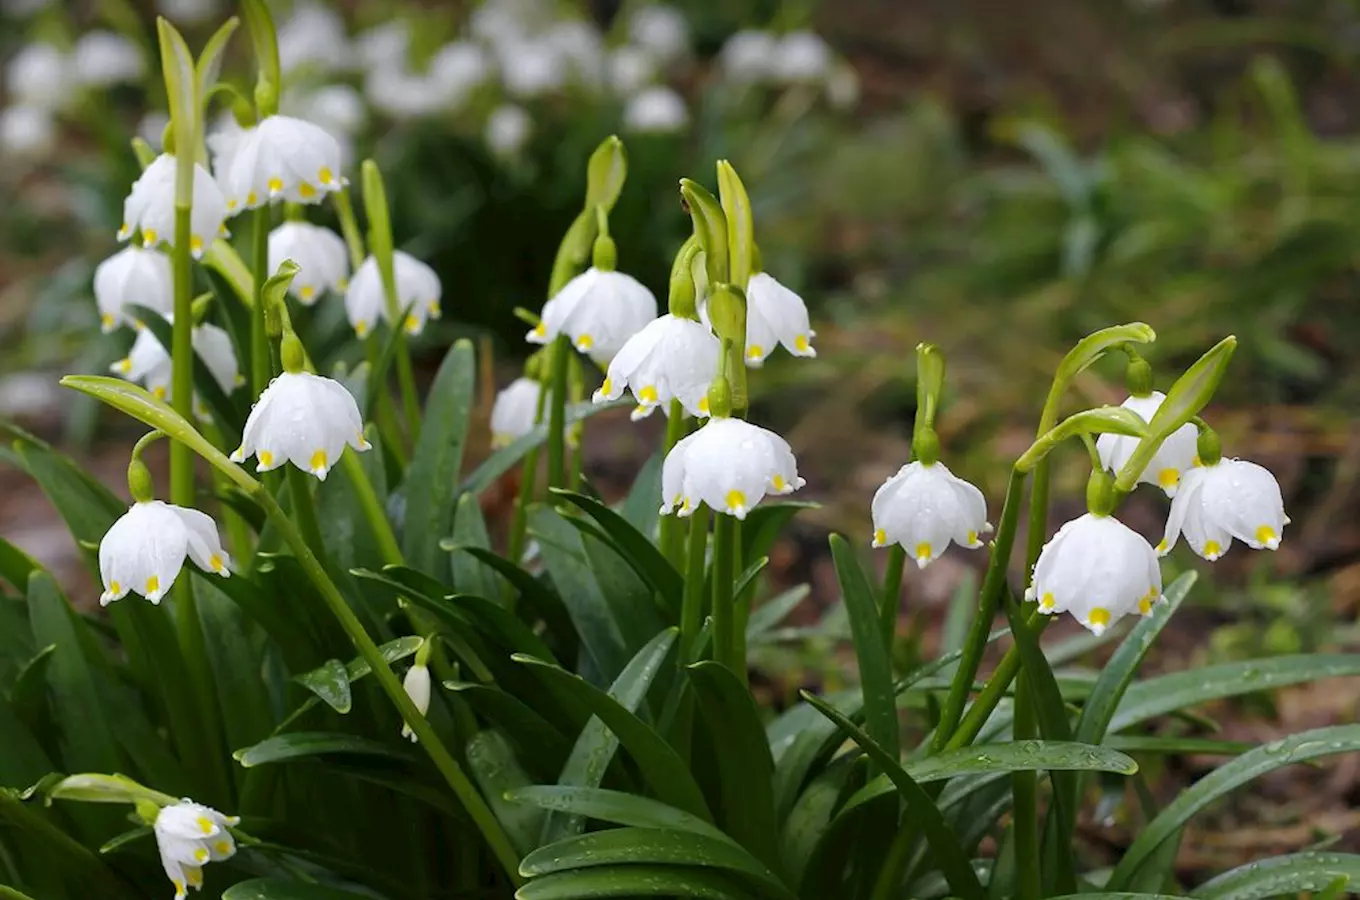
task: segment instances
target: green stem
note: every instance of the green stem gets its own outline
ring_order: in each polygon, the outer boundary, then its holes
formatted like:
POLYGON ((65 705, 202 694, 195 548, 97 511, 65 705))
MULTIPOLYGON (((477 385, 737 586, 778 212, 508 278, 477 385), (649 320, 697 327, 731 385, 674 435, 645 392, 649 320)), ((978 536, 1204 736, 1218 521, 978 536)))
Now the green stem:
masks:
POLYGON ((900 602, 901 588, 907 556, 905 548, 899 543, 895 543, 890 546, 881 594, 879 611, 882 634, 891 658, 896 624, 900 602))
POLYGON ((267 333, 264 293, 264 286, 269 277, 268 256, 268 238, 271 222, 271 208, 267 204, 255 210, 252 216, 252 253, 255 301, 251 311, 250 345, 251 371, 250 387, 257 398, 266 388, 271 378, 270 345, 267 333))
POLYGON ((368 663, 379 685, 389 697, 428 755, 466 810, 513 884, 518 885, 524 881, 518 873, 519 856, 493 812, 425 718, 414 705, 378 648, 308 545, 306 540, 275 500, 264 490, 255 490, 254 497, 262 504, 293 551, 299 563, 351 640, 362 658, 368 663))
POLYGON ((404 565, 404 557, 396 536, 369 477, 356 453, 347 448, 342 456, 341 463, 352 484, 362 512, 372 531, 384 563, 388 565, 404 565))
MULTIPOLYGON (((1018 649, 1012 645, 978 694, 944 749, 953 750, 968 746, 976 737, 1021 670, 1021 659, 1018 649)), ((1043 615, 1035 611, 1029 617, 1026 625, 1033 631, 1036 641, 1053 617, 1043 615)))
POLYGON ((331 195, 347 248, 352 275, 364 262, 364 242, 353 209, 347 187, 331 195))
POLYGON ((1016 533, 1024 486, 1025 474, 1013 469, 1010 476, 999 526, 982 587, 979 593, 977 610, 964 646, 961 660, 950 687, 933 742, 934 751, 939 752, 951 738, 962 717, 970 688, 979 668, 996 610, 1006 583, 1007 569, 1016 533))
POLYGON ((419 435, 422 421, 420 405, 409 348, 409 342, 401 324, 392 326, 400 332, 394 337, 397 342, 395 356, 398 381, 404 413, 412 447, 416 445, 419 435))
POLYGON ((696 660, 699 635, 702 629, 704 606, 704 577, 709 526, 709 513, 707 507, 701 505, 690 517, 687 547, 686 568, 680 628, 681 660, 684 666, 696 660))
MULTIPOLYGON (((1013 772, 1012 780, 1015 859, 1018 874, 1016 896, 1020 900, 1038 900, 1042 892, 1040 866, 1040 849, 1037 796, 1037 773, 1033 770, 1013 772)), ((1037 737, 1037 722, 1028 678, 1020 677, 1017 682, 1014 704, 1013 738, 1017 741, 1031 739, 1037 737)))
MULTIPOLYGON (((289 489, 292 511, 301 533, 314 554, 320 559, 325 560, 326 554, 311 491, 310 476, 294 465, 290 464, 285 466, 285 476, 289 489)), ((344 455, 348 455, 347 447, 344 455)))
POLYGON ((712 581, 713 659, 725 665, 736 675, 744 670, 744 660, 737 659, 734 623, 735 606, 733 592, 735 573, 735 519, 730 515, 716 514, 714 521, 713 538, 714 555, 712 581))
MULTIPOLYGON (((683 537, 679 520, 674 516, 662 516, 659 522, 658 544, 663 553, 677 569, 682 565, 683 537)), ((663 462, 675 445, 685 434, 687 427, 683 419, 684 412, 679 400, 673 399, 670 403, 662 455, 663 462)))
MULTIPOLYGON (((736 672, 744 687, 748 682, 746 633, 749 622, 752 599, 755 588, 752 582, 734 596, 734 618, 732 638, 733 642, 732 654, 737 666, 736 672)), ((732 546, 731 552, 734 562, 733 572, 734 580, 744 572, 749 562, 742 552, 741 521, 733 521, 733 529, 730 538, 732 546)))
POLYGON ((915 820, 908 818, 903 818, 885 856, 871 895, 871 900, 895 900, 899 895, 899 889, 903 875, 910 860, 910 852, 914 847, 919 836, 918 826, 915 820))
MULTIPOLYGON (((216 695, 191 581, 186 572, 172 588, 174 618, 179 642, 197 709, 198 726, 192 735, 176 735, 190 766, 203 769, 210 785, 209 798, 222 803, 231 797, 230 780, 222 751, 222 735, 216 695)), ((193 420, 192 272, 191 267, 191 204, 175 206, 175 239, 171 254, 174 320, 172 338, 172 408, 187 421, 193 420)), ((187 446, 175 441, 170 448, 170 494, 173 505, 195 508, 194 452, 187 446)))
MULTIPOLYGON (((220 503, 218 512, 227 534, 231 554, 235 559, 245 561, 252 551, 252 540, 249 526, 245 519, 228 504, 220 503)), ((229 452, 230 448, 225 447, 224 437, 215 423, 204 423, 203 433, 214 445, 229 452)), ((231 486, 232 482, 222 473, 213 468, 212 475, 214 484, 218 490, 223 492, 231 486)))
POLYGON ((567 337, 559 335, 553 342, 551 352, 549 391, 548 472, 548 485, 550 489, 564 487, 566 475, 566 429, 565 416, 569 360, 572 348, 567 337))

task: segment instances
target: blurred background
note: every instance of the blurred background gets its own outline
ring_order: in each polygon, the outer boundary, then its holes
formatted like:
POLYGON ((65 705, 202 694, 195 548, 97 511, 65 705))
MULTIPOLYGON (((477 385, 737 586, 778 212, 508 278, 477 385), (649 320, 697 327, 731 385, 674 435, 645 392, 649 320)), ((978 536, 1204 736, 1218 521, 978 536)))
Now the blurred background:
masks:
MULTIPOLYGON (((948 463, 999 503, 1008 464, 1029 443, 1052 371, 1068 346, 1092 329, 1136 319, 1153 325, 1159 388, 1228 332, 1241 339, 1230 377, 1209 413, 1229 454, 1260 461, 1279 475, 1293 523, 1278 554, 1231 553, 1198 588, 1164 641, 1166 666, 1360 644, 1360 352, 1360 4, 1344 0, 1035 0, 1022 6, 996 0, 678 1, 276 2, 288 87, 282 111, 318 122, 343 140, 352 161, 373 156, 386 174, 399 246, 434 265, 443 280, 445 317, 415 347, 428 373, 454 338, 471 333, 495 348, 500 384, 512 378, 527 348, 514 309, 541 307, 556 244, 579 207, 587 153, 609 132, 621 134, 630 154, 629 182, 613 219, 621 266, 664 297, 671 257, 689 228, 675 186, 682 175, 712 184, 714 159, 731 158, 752 193, 765 268, 809 301, 820 356, 809 362, 778 353, 754 380, 756 418, 790 437, 815 501, 771 564, 779 580, 812 584, 809 621, 836 599, 823 536, 832 528, 868 541, 868 498, 908 457, 914 398, 911 348, 925 339, 943 347, 950 391, 939 425, 948 463)), ((64 444, 115 486, 126 463, 127 425, 56 388, 60 373, 103 371, 126 352, 130 333, 100 334, 91 289, 92 268, 113 251, 123 198, 138 169, 129 142, 135 134, 159 148, 164 104, 151 42, 155 14, 169 16, 197 47, 231 10, 226 0, 0 0, 4 98, 0 134, 0 416, 64 444)), ((0 466, 0 533, 61 571, 79 568, 65 530, 18 472, 0 466)), ((1224 723, 1247 740, 1357 715, 1360 684, 1328 680, 1224 723)), ((956 552, 906 582, 903 653, 933 641, 952 594, 972 577, 982 555, 956 552)), ((657 445, 657 433, 628 426, 626 416, 591 420, 586 470, 606 492, 623 490, 657 445)), ((819 640, 763 650, 775 693, 844 677, 832 643, 819 640)), ((1309 786, 1327 831, 1360 834, 1360 763, 1309 786)), ((348 331, 338 298, 309 310, 309 346, 328 364, 344 359, 348 331)), ((1071 407, 1123 400, 1122 360, 1109 359, 1078 382, 1071 407)), ((1077 447, 1057 468, 1058 522, 1080 509, 1085 457, 1077 447)), ((1156 540, 1167 502, 1146 489, 1130 499, 1127 521, 1156 540)), ((235 37, 224 76, 247 91, 253 79, 247 38, 235 37)), ((1215 845, 1209 831, 1194 852, 1240 856, 1258 845, 1215 845)), ((1282 822, 1258 846, 1298 846, 1282 822)), ((1282 775, 1276 794, 1297 795, 1298 783, 1282 775)), ((1205 565, 1179 553, 1170 566, 1205 565)), ((821 634, 835 638, 835 608, 821 634)))

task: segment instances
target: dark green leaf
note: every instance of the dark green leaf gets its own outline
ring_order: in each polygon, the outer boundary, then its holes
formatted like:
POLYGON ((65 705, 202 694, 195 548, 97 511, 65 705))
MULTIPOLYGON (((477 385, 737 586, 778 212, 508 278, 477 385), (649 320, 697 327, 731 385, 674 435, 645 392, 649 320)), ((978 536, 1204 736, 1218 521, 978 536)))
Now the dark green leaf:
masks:
POLYGON ((900 756, 900 743, 891 665, 884 634, 880 628, 878 610, 873 593, 851 547, 841 535, 833 534, 830 538, 831 552, 850 622, 862 689, 866 732, 894 761, 900 756))
POLYGON ((595 788, 552 785, 528 786, 512 792, 510 798, 516 802, 527 803, 558 812, 628 826, 678 830, 720 838, 727 836, 707 821, 655 800, 622 792, 595 788))
POLYGON ((650 538, 656 534, 659 520, 659 514, 663 457, 660 452, 653 454, 638 473, 620 509, 621 516, 640 533, 650 538))
MULTIPOLYGON (((540 446, 547 440, 548 427, 545 423, 534 427, 531 431, 495 452, 481 463, 460 485, 459 491, 478 495, 518 464, 529 451, 540 446)), ((600 412, 631 405, 631 401, 621 399, 616 402, 596 404, 585 402, 568 406, 565 420, 568 425, 584 420, 600 412)))
POLYGON ((793 517, 801 510, 820 508, 818 503, 799 501, 763 502, 749 512, 741 528, 741 559, 752 560, 769 555, 775 543, 793 517))
POLYGON ((702 869, 671 866, 627 865, 607 868, 560 873, 537 879, 520 888, 516 894, 517 900, 582 900, 592 898, 656 896, 691 898, 698 900, 755 900, 756 896, 727 876, 702 869))
MULTIPOLYGON (((452 570, 453 584, 459 593, 475 595, 491 599, 500 597, 500 585, 495 570, 483 563, 475 556, 465 553, 455 553, 452 557, 452 570)), ((454 518, 452 540, 454 546, 490 550, 490 539, 477 497, 469 492, 459 497, 454 518)), ((440 542, 441 549, 445 549, 444 542, 440 542)))
POLYGON ((452 346, 440 367, 428 396, 422 429, 403 486, 406 502, 404 533, 405 559, 411 568, 439 578, 447 577, 449 560, 439 551, 438 542, 451 531, 456 485, 461 468, 475 386, 475 359, 472 343, 464 339, 452 346))
POLYGON ((43 648, 21 668, 10 693, 10 704, 16 717, 34 734, 44 735, 52 723, 48 706, 48 679, 47 670, 56 649, 56 644, 49 644, 43 648))
POLYGON ((1350 724, 1311 730, 1268 743, 1222 765, 1184 790, 1153 820, 1145 826, 1123 856, 1110 877, 1109 886, 1116 888, 1126 885, 1144 862, 1162 842, 1170 838, 1198 811, 1244 783, 1283 766, 1336 754, 1360 750, 1360 725, 1350 724))
POLYGON ((244 768, 330 754, 373 756, 406 761, 410 756, 388 745, 366 738, 350 734, 323 732, 294 732, 273 736, 250 747, 234 751, 233 756, 244 768))
POLYGON ((532 708, 514 695, 498 687, 464 682, 444 681, 444 687, 466 700, 476 713, 500 730, 516 744, 522 757, 541 779, 556 777, 571 750, 571 742, 556 728, 532 708))
POLYGON ((759 643, 764 636, 778 624, 810 594, 810 587, 804 583, 786 591, 760 605, 752 612, 747 624, 746 632, 748 643, 759 643))
POLYGON ((639 576, 661 595, 666 606, 674 610, 679 610, 683 588, 683 579, 647 536, 637 530, 623 517, 595 499, 574 492, 555 490, 553 492, 580 508, 594 519, 613 542, 614 546, 639 576))
POLYGON ((219 586, 227 581, 244 579, 194 579, 193 585, 198 601, 198 611, 207 649, 208 660, 217 690, 228 746, 244 746, 264 738, 271 732, 274 724, 265 672, 264 655, 259 633, 242 611, 219 586))
POLYGON ((531 782, 506 738, 494 730, 483 730, 474 735, 467 743, 466 754, 469 769, 498 820, 504 827, 517 853, 523 855, 537 846, 546 815, 544 810, 506 800, 507 794, 517 789, 529 786, 531 782))
POLYGON ((295 680, 337 712, 344 714, 349 713, 352 707, 352 693, 345 664, 336 659, 330 659, 314 670, 295 676, 295 680))
POLYGON ((222 893, 222 900, 373 900, 372 895, 367 893, 355 893, 316 883, 295 881, 283 878, 262 878, 238 883, 222 893))
POLYGON ((549 586, 520 567, 488 550, 475 547, 461 547, 443 541, 440 548, 453 552, 467 553, 498 572, 519 594, 526 607, 526 618, 535 616, 543 620, 546 634, 556 642, 562 642, 574 648, 579 646, 576 632, 562 600, 549 586))
POLYGON ((8 582, 21 593, 26 593, 30 572, 41 568, 40 564, 24 551, 3 538, 0 538, 0 578, 8 582))
POLYGON ((1325 890, 1335 878, 1349 878, 1352 883, 1360 884, 1360 854, 1315 851, 1284 855, 1249 863, 1219 875, 1194 890, 1191 896, 1205 900, 1256 900, 1325 890))

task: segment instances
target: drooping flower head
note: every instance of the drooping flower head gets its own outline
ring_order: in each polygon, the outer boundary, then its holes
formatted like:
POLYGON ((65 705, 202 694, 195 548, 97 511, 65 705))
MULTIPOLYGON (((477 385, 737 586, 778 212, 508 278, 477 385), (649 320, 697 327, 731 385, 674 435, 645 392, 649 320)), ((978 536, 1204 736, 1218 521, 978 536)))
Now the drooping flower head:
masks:
POLYGON ((1161 556, 1169 553, 1182 534, 1196 554, 1210 561, 1216 560, 1227 552, 1234 538, 1254 549, 1276 549, 1290 520, 1284 513, 1281 491, 1276 478, 1262 466, 1241 459, 1221 459, 1187 471, 1172 502, 1164 537, 1156 549, 1161 556))
POLYGON ((1039 611, 1046 615, 1066 612, 1098 636, 1124 616, 1134 613, 1147 615, 1161 598, 1162 581, 1156 554, 1146 540, 1113 517, 1088 513, 1064 524, 1043 548, 1036 564, 1026 599, 1037 602, 1039 611))
POLYGON ((268 241, 268 267, 274 273, 285 259, 292 259, 300 268, 290 285, 289 292, 305 305, 314 304, 326 290, 341 291, 346 288, 349 271, 348 251, 342 238, 327 228, 300 221, 282 223, 270 233, 268 241))
MULTIPOLYGON (((117 234, 119 240, 126 241, 139 231, 145 244, 152 248, 162 241, 173 247, 174 235, 176 157, 163 153, 151 163, 133 185, 124 203, 123 222, 117 234)), ((226 215, 226 202, 216 182, 203 166, 195 164, 194 171, 190 234, 190 249, 195 258, 200 257, 215 238, 224 233, 223 223, 226 215)))
POLYGON ((208 862, 228 859, 236 852, 236 844, 229 828, 239 824, 239 818, 225 815, 186 798, 159 811, 153 828, 164 871, 174 887, 176 900, 185 900, 189 886, 200 890, 203 881, 202 866, 208 862))
POLYGON ((353 396, 337 381, 309 373, 286 371, 275 378, 257 400, 246 421, 241 444, 231 455, 232 461, 241 462, 251 455, 257 457, 257 471, 269 471, 290 462, 323 481, 348 444, 359 452, 372 447, 364 436, 361 415, 353 396))
MULTIPOLYGON (((393 255, 394 275, 399 310, 403 315, 401 326, 408 334, 418 335, 429 319, 439 319, 441 312, 442 284, 431 266, 398 249, 393 255)), ((377 259, 371 255, 360 266, 349 283, 345 296, 345 304, 348 318, 358 337, 366 337, 380 317, 392 327, 377 259)))
MULTIPOLYGON (((142 384, 158 399, 172 403, 172 367, 171 356, 151 330, 143 328, 138 334, 128 356, 112 364, 111 371, 129 380, 142 384)), ((194 326, 192 333, 192 343, 196 355, 201 358, 224 393, 230 394, 240 382, 239 366, 230 337, 224 329, 206 323, 194 326)), ((194 414, 205 421, 211 416, 206 405, 195 394, 194 403, 194 414)), ((173 315, 166 315, 167 320, 173 323, 173 315)))
POLYGON ((638 405, 631 415, 634 421, 648 416, 659 407, 669 416, 669 401, 677 398, 685 410, 696 417, 708 416, 707 390, 718 369, 722 345, 707 326, 691 319, 665 314, 651 321, 629 339, 610 362, 605 381, 592 397, 595 403, 618 399, 626 389, 631 391, 638 405))
POLYGON ((288 116, 274 115, 266 118, 257 125, 244 131, 225 154, 220 152, 215 163, 226 199, 226 208, 231 214, 285 200, 297 203, 320 203, 326 193, 339 190, 345 183, 341 173, 341 146, 335 138, 317 125, 288 116))
MULTIPOLYGON (((539 382, 527 377, 520 377, 498 393, 493 405, 490 418, 490 427, 492 434, 492 446, 499 448, 507 445, 531 431, 537 422, 540 400, 543 390, 539 382)), ((542 400, 544 409, 548 409, 546 396, 542 400)))
MULTIPOLYGON (((1139 482, 1158 486, 1170 497, 1175 497, 1183 475, 1195 465, 1197 433, 1196 426, 1187 423, 1169 436, 1160 447, 1139 478, 1139 482)), ((1097 440, 1097 450, 1103 469, 1117 473, 1122 469, 1139 445, 1139 438, 1111 433, 1100 434, 1097 440)), ((1149 422, 1165 400, 1165 394, 1155 391, 1142 396, 1130 396, 1120 405, 1149 422)))
POLYGON ((577 349, 601 364, 608 364, 630 338, 657 317, 656 299, 649 289, 629 275, 592 266, 569 282, 544 305, 541 322, 525 337, 530 343, 547 344, 560 335, 566 335, 577 349))
POLYGON ((137 320, 125 313, 125 308, 133 304, 147 307, 167 315, 171 313, 173 306, 173 291, 171 267, 168 257, 158 251, 129 245, 99 264, 94 271, 93 289, 100 318, 101 328, 106 334, 121 325, 138 326, 137 320))
MULTIPOLYGON (((409 669, 404 677, 403 686, 405 691, 421 714, 425 715, 428 711, 431 698, 431 677, 427 666, 418 662, 409 669)), ((408 723, 403 723, 402 736, 413 742, 417 742, 418 738, 408 723)))
POLYGON ((123 35, 108 31, 97 30, 85 33, 76 43, 73 53, 75 81, 85 87, 102 88, 121 83, 136 83, 142 79, 145 68, 145 61, 138 45, 123 35))
POLYGON ((99 566, 104 590, 100 598, 101 605, 107 605, 135 591, 156 605, 169 590, 182 569, 186 556, 203 570, 225 576, 230 574, 231 560, 223 548, 214 521, 203 512, 152 500, 134 503, 106 532, 99 545, 99 566))
POLYGON ((712 510, 742 519, 766 496, 788 494, 802 487, 806 482, 798 475, 796 461, 788 444, 777 434, 739 419, 715 418, 674 446, 663 463, 661 513, 688 516, 703 502, 712 510))
POLYGON ((807 308, 801 297, 766 273, 761 272, 751 275, 746 290, 747 306, 746 358, 748 366, 760 366, 778 343, 794 356, 815 357, 817 353, 810 343, 816 332, 811 330, 807 308))
POLYGON ((953 475, 942 462, 928 464, 915 461, 904 466, 880 487, 873 498, 871 509, 874 528, 873 547, 882 547, 894 543, 900 544, 922 569, 940 556, 952 542, 971 550, 984 546, 979 536, 991 531, 992 527, 986 520, 986 503, 981 491, 970 483, 953 475))

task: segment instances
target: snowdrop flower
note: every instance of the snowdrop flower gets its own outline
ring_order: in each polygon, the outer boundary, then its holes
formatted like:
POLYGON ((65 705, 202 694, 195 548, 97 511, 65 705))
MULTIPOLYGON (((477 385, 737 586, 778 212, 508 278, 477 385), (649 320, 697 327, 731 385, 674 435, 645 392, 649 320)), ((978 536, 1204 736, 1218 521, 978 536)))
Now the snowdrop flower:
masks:
POLYGON ((1164 536, 1157 548, 1158 555, 1168 554, 1182 534, 1196 554, 1210 561, 1216 560, 1226 553, 1234 538, 1254 549, 1274 550, 1279 546, 1284 526, 1291 522, 1284 512, 1280 487, 1274 476, 1262 466, 1240 459, 1221 459, 1217 462, 1190 469, 1184 474, 1180 490, 1173 499, 1164 536))
POLYGON ((203 879, 202 866, 209 861, 222 861, 234 855, 237 846, 228 828, 239 824, 239 818, 226 816, 210 808, 185 798, 176 804, 162 808, 158 814, 153 828, 165 873, 175 887, 175 900, 185 900, 188 887, 201 888, 203 879))
POLYGON ((485 137, 488 146, 494 154, 504 157, 518 155, 531 135, 532 122, 527 112, 519 106, 506 104, 499 107, 491 114, 487 121, 485 137))
POLYGON ((282 373, 273 380, 257 400, 246 421, 241 445, 231 454, 231 460, 240 463, 253 454, 257 460, 257 471, 263 472, 278 468, 290 461, 300 469, 324 480, 348 444, 357 451, 369 450, 371 445, 364 436, 361 416, 354 398, 343 385, 331 379, 300 371, 282 373))
POLYGON ((694 433, 678 441, 663 463, 661 515, 676 511, 679 516, 689 516, 703 501, 713 510, 743 519, 765 496, 789 494, 806 483, 798 476, 796 461, 788 444, 777 434, 739 419, 715 418, 694 433))
MULTIPOLYGON (((173 402, 171 357, 152 331, 144 328, 138 334, 128 355, 111 366, 111 371, 129 380, 143 384, 157 399, 173 402)), ((229 335, 222 328, 209 324, 195 325, 192 331, 192 343, 196 355, 201 358, 212 376, 224 393, 230 394, 241 381, 238 361, 229 335)), ((193 411, 201 420, 208 420, 211 414, 208 408, 195 394, 193 411)), ((173 323, 173 316, 166 314, 166 320, 173 323)))
POLYGON ((297 5, 291 15, 280 24, 277 31, 279 59, 282 72, 288 74, 306 65, 328 71, 345 59, 350 52, 343 19, 332 9, 317 3, 309 2, 297 5))
POLYGON ((669 401, 678 399, 686 411, 697 417, 708 416, 707 391, 719 368, 721 345, 709 328, 693 320, 666 314, 651 321, 628 340, 610 362, 604 384, 592 395, 595 403, 618 399, 626 388, 631 390, 638 405, 631 416, 635 422, 650 415, 658 406, 669 416, 669 401))
POLYGON ((331 134, 352 135, 363 127, 367 118, 367 111, 361 95, 353 88, 345 84, 334 84, 320 87, 308 92, 286 94, 282 105, 291 112, 317 124, 331 134))
POLYGON ((156 0, 156 9, 164 16, 173 22, 188 25, 197 25, 210 19, 218 13, 218 7, 217 0, 156 0))
POLYGON ((215 523, 210 516, 198 510, 176 506, 156 500, 135 502, 106 532, 99 545, 99 567, 104 590, 100 597, 102 607, 121 599, 131 591, 139 593, 155 605, 168 592, 182 569, 186 556, 202 570, 226 577, 230 574, 231 561, 222 546, 215 523))
POLYGON ((52 5, 54 0, 0 0, 0 10, 7 15, 15 17, 26 17, 52 5))
POLYGON ((678 93, 666 86, 654 86, 645 89, 630 98, 623 112, 623 126, 629 131, 641 133, 672 133, 681 129, 687 124, 688 116, 684 101, 678 93))
POLYGON ((170 122, 168 114, 158 110, 152 110, 143 115, 136 127, 136 134, 154 149, 159 150, 163 147, 164 134, 170 122))
POLYGON ((857 105, 860 95, 860 81, 857 71, 849 63, 841 63, 833 68, 827 78, 825 88, 827 98, 832 108, 841 111, 849 111, 857 105))
POLYGON ((874 527, 873 547, 882 547, 892 543, 900 544, 922 569, 940 556, 951 542, 970 549, 984 546, 979 535, 991 532, 992 526, 986 520, 986 503, 981 491, 970 483, 953 475, 943 463, 927 464, 915 461, 904 466, 880 487, 873 498, 871 510, 874 527))
MULTIPOLYGON (((117 234, 119 240, 126 241, 139 231, 145 244, 153 247, 162 241, 173 247, 176 157, 163 153, 152 162, 133 185, 124 203, 123 222, 117 234)), ((190 249, 195 258, 200 258, 212 240, 224 232, 223 223, 226 211, 226 202, 216 182, 203 166, 195 163, 194 170, 190 249)))
POLYGON ((776 78, 791 83, 820 82, 829 75, 832 58, 830 48, 821 37, 810 31, 794 31, 783 36, 773 57, 773 71, 776 78))
POLYGON ((811 329, 806 305, 801 297, 763 271, 750 276, 746 291, 747 305, 746 358, 748 366, 759 367, 779 343, 794 356, 815 357, 816 353, 810 342, 816 333, 811 329))
POLYGON ((620 96, 631 96, 656 78, 656 62, 651 52, 638 46, 628 45, 619 48, 609 55, 607 67, 610 87, 620 96))
POLYGON ((405 67, 410 45, 410 35, 406 20, 396 18, 361 33, 355 40, 355 49, 361 65, 371 72, 378 69, 405 67))
POLYGON ((427 76, 414 74, 401 67, 385 67, 371 70, 364 82, 364 91, 373 106, 396 118, 420 118, 435 114, 444 106, 443 100, 427 76))
POLYGON ((346 288, 349 271, 348 252, 344 240, 329 229, 302 221, 286 222, 270 232, 268 240, 268 267, 271 272, 276 272, 284 260, 291 258, 300 268, 288 291, 305 305, 314 304, 326 290, 342 291, 346 288))
POLYGON ((676 7, 663 4, 654 4, 638 8, 628 22, 628 33, 630 41, 644 48, 663 64, 684 56, 689 47, 689 29, 685 17, 676 7))
POLYGON ((5 82, 9 94, 17 105, 34 107, 50 111, 62 108, 72 99, 72 74, 70 61, 65 53, 52 44, 41 42, 26 44, 10 61, 5 70, 5 82))
POLYGON ((496 448, 506 446, 531 431, 537 423, 541 394, 544 409, 547 408, 548 399, 537 380, 521 376, 497 394, 491 411, 490 424, 492 435, 492 446, 496 448))
POLYGON ((563 333, 577 349, 601 364, 607 364, 630 338, 657 316, 655 295, 637 280, 623 273, 603 270, 593 266, 566 284, 543 308, 541 322, 525 336, 530 343, 547 344, 563 333))
POLYGON ((569 61, 555 44, 546 39, 527 39, 507 42, 496 47, 501 75, 506 91, 513 97, 519 99, 530 99, 558 91, 565 86, 569 75, 569 61))
MULTIPOLYGON (((441 314, 440 301, 442 294, 442 284, 432 268, 405 252, 398 250, 394 252, 394 277, 400 310, 405 312, 401 325, 408 334, 417 335, 422 331, 428 319, 438 319, 441 314)), ((362 338, 370 332, 377 319, 381 318, 391 326, 381 275, 376 258, 370 256, 359 267, 346 290, 345 301, 347 316, 357 335, 362 338)))
POLYGON ((445 45, 438 50, 430 61, 428 69, 428 78, 444 106, 459 106, 479 87, 487 81, 491 73, 491 63, 485 50, 478 45, 468 41, 456 41, 445 45))
POLYGON ((134 83, 140 81, 145 71, 145 61, 138 45, 120 34, 106 31, 92 31, 82 36, 77 42, 74 49, 74 73, 76 82, 84 87, 102 88, 121 83, 134 83))
POLYGON ((38 158, 48 153, 55 144, 56 132, 55 123, 51 113, 46 109, 34 106, 18 105, 0 110, 0 150, 7 156, 26 158, 38 158))
POLYGON ((311 122, 275 114, 245 131, 226 158, 227 166, 218 168, 227 210, 233 214, 244 209, 255 209, 277 200, 304 203, 320 203, 326 193, 339 190, 345 182, 341 175, 341 150, 338 140, 311 122))
MULTIPOLYGON (((1139 477, 1139 483, 1158 485, 1170 498, 1176 496, 1183 474, 1196 465, 1197 428, 1188 422, 1167 438, 1139 477)), ((1097 451, 1103 468, 1116 474, 1121 470, 1139 445, 1139 438, 1108 433, 1097 438, 1097 451)), ((1134 412, 1146 422, 1150 421, 1165 399, 1165 394, 1153 390, 1149 395, 1128 397, 1120 406, 1134 412)))
POLYGON ((137 322, 126 315, 123 310, 130 304, 138 304, 169 315, 173 308, 173 291, 171 265, 168 257, 158 251, 129 245, 102 262, 96 267, 93 278, 93 289, 100 316, 101 330, 108 334, 121 324, 137 326, 137 322))
MULTIPOLYGON (((428 667, 423 664, 417 663, 408 670, 404 678, 403 685, 405 691, 423 717, 428 711, 431 697, 431 678, 428 667)), ((403 723, 402 736, 413 742, 417 742, 418 738, 408 723, 403 723)))
POLYGON ((1032 582, 1025 595, 1027 600, 1037 601, 1039 611, 1046 615, 1067 612, 1097 636, 1124 616, 1136 612, 1146 616, 1161 597, 1161 575, 1156 554, 1146 540, 1113 517, 1088 513, 1064 524, 1043 548, 1034 569, 1032 582))
POLYGON ((725 74, 733 80, 740 82, 755 82, 770 77, 778 63, 776 57, 780 51, 779 40, 768 32, 757 30, 742 30, 731 36, 720 51, 720 63, 725 74))
POLYGON ((556 23, 549 30, 544 40, 555 52, 567 74, 586 86, 598 86, 603 76, 603 62, 605 55, 602 36, 594 25, 584 20, 574 19, 556 23))

